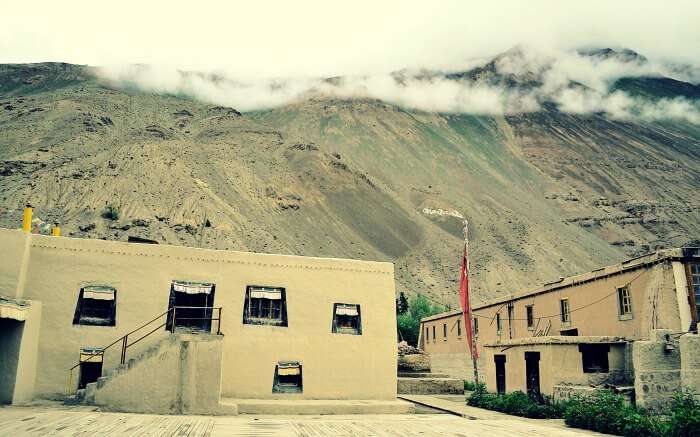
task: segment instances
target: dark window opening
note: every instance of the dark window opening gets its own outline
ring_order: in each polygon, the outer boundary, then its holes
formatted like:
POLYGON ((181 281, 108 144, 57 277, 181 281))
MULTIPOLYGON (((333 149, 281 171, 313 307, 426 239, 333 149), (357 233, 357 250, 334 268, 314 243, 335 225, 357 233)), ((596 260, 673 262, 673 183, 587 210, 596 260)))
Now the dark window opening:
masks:
POLYGON ((97 381, 98 378, 102 376, 102 368, 103 356, 104 350, 95 348, 93 349, 81 349, 79 371, 80 373, 78 385, 78 389, 84 389, 87 384, 97 381))
POLYGON ((427 326, 425 329, 425 338, 426 336, 425 340, 428 341, 429 341, 429 330, 427 326))
POLYGON ((461 321, 459 318, 457 321, 457 333, 458 337, 461 337, 462 333, 461 325, 461 321))
POLYGON ((568 329, 564 329, 560 331, 560 335, 565 336, 578 336, 579 334, 578 329, 576 328, 570 328, 568 329))
POLYGON ((700 316, 700 263, 691 263, 690 265, 691 283, 692 291, 694 295, 696 307, 696 321, 700 316))
POLYGON ((300 363, 296 361, 286 361, 278 363, 275 368, 272 393, 298 393, 303 392, 302 375, 302 367, 300 363))
POLYGON ((447 326, 445 322, 443 325, 443 337, 446 341, 447 335, 447 326))
POLYGON ((532 305, 528 305, 527 307, 526 305, 526 313, 527 325, 528 329, 534 329, 534 309, 532 305))
POLYGON ((116 322, 116 291, 114 288, 105 286, 86 286, 81 288, 79 294, 73 321, 73 325, 115 326, 116 322))
POLYGON ((243 314, 243 324, 265 325, 280 326, 288 326, 287 321, 286 292, 285 288, 260 286, 248 286, 246 290, 246 295, 243 314))
POLYGON ((479 331, 478 319, 474 317, 473 321, 474 333, 474 337, 478 337, 479 331))
POLYGON ((434 324, 432 327, 432 331, 433 341, 437 340, 436 339, 436 329, 434 324))
POLYGON ((362 335, 360 305, 352 304, 335 303, 333 310, 334 317, 333 318, 332 333, 362 335))
POLYGON ((207 282, 177 281, 173 281, 171 285, 169 301, 169 307, 170 311, 167 316, 166 329, 173 331, 173 319, 175 329, 183 329, 193 331, 211 332, 213 307, 215 292, 215 284, 207 282))
POLYGON ((583 373, 609 373, 609 368, 608 353, 610 348, 610 344, 579 344, 579 350, 582 356, 583 373))
POLYGON ((502 328, 501 323, 501 319, 500 312, 496 314, 496 322, 497 334, 500 335, 501 333, 502 328))
POLYGON ((508 323, 509 331, 509 338, 512 339, 514 334, 513 323, 513 318, 514 307, 512 302, 509 302, 507 308, 508 323))

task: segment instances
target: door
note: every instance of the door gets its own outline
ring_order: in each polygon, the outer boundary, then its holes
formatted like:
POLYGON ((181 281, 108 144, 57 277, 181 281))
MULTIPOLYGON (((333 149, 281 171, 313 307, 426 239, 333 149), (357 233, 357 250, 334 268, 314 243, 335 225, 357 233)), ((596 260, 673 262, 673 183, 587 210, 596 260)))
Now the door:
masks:
POLYGON ((494 355, 494 359, 496 371, 496 385, 497 393, 504 394, 506 390, 506 375, 505 371, 506 355, 494 355))
POLYGON ((84 389, 88 383, 95 382, 98 378, 102 376, 102 362, 85 361, 80 363, 80 376, 79 380, 78 389, 84 389))
POLYGON ((211 328, 213 310, 212 306, 214 299, 215 285, 211 283, 201 283, 185 281, 173 281, 171 287, 169 301, 169 307, 170 311, 167 316, 166 329, 172 331, 176 328, 184 328, 188 330, 210 332, 211 328), (173 327, 173 317, 175 322, 173 327))
POLYGON ((540 352, 525 352, 526 370, 526 382, 527 392, 530 397, 537 399, 541 398, 540 391, 540 379, 539 370, 540 352))

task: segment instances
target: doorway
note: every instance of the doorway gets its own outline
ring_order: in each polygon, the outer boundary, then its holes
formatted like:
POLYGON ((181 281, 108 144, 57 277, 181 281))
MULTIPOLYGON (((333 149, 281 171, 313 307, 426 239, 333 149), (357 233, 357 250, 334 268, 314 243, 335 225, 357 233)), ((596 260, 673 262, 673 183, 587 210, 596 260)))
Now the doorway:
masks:
POLYGON ((541 396, 540 391, 540 377, 539 370, 540 352, 525 352, 526 370, 526 382, 527 394, 534 399, 540 399, 541 396))
POLYGON ((80 357, 78 389, 84 389, 87 384, 98 381, 96 380, 102 376, 103 353, 104 353, 102 349, 94 348, 83 348, 80 353, 80 357))
POLYGON ((14 392, 18 366, 20 347, 24 326, 24 322, 8 318, 0 318, 0 404, 10 404, 13 402, 14 392))
POLYGON ((211 327, 215 287, 214 283, 183 281, 172 281, 169 300, 169 312, 167 317, 166 328, 172 332, 175 329, 185 329, 191 331, 196 331, 211 332, 211 327))
POLYGON ((494 355, 495 368, 496 380, 496 388, 498 394, 505 394, 506 388, 506 373, 505 369, 506 357, 505 355, 494 355))

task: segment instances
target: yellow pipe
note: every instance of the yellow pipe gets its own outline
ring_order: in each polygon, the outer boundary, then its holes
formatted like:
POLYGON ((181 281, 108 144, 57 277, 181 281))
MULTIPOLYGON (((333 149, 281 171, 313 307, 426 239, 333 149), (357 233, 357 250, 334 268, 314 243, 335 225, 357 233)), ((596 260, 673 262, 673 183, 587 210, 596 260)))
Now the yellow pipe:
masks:
POLYGON ((61 228, 57 225, 56 225, 52 228, 51 235, 54 236, 60 237, 61 235, 61 228))
POLYGON ((27 233, 31 232, 33 210, 31 206, 27 205, 24 210, 23 219, 23 231, 27 233))

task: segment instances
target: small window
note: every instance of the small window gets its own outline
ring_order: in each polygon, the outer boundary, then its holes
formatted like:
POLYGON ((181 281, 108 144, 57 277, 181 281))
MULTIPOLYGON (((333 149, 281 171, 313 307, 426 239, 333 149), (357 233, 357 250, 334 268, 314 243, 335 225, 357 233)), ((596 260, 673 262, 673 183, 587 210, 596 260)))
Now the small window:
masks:
POLYGON ((259 286, 248 286, 246 292, 246 297, 244 305, 243 323, 247 324, 281 326, 287 326, 286 296, 286 292, 284 288, 279 288, 259 286))
POLYGON ((632 313, 630 290, 628 285, 626 286, 617 288, 618 306, 618 312, 620 320, 627 320, 631 319, 632 313))
POLYGON ((560 335, 565 336, 577 336, 579 335, 578 330, 577 328, 568 328, 570 329, 566 329, 560 330, 560 335))
POLYGON ((561 322, 564 323, 569 323, 570 321, 570 310, 569 303, 568 299, 561 299, 560 302, 560 308, 561 322))
POLYGON ((272 393, 298 393, 303 392, 302 375, 302 367, 300 363, 296 361, 281 361, 276 365, 275 370, 272 393))
POLYGON ((116 291, 114 288, 105 286, 87 286, 80 289, 77 305, 74 315, 73 324, 78 325, 115 326, 116 320, 116 291))
POLYGON ((433 341, 437 340, 436 339, 436 329, 434 324, 432 327, 432 331, 433 341))
POLYGON ((425 329, 425 340, 428 341, 429 341, 429 329, 427 326, 425 329))
POLYGON ((462 333, 461 325, 461 321, 459 318, 457 321, 457 333, 458 337, 461 337, 462 333))
POLYGON ((534 310, 533 305, 530 305, 526 306, 526 314, 527 324, 528 330, 534 330, 534 310))
POLYGON ((610 344, 579 344, 579 350, 582 355, 582 364, 584 373, 608 373, 609 371, 608 353, 610 348, 610 344))
POLYGON ((496 322, 497 334, 500 335, 501 333, 502 328, 501 323, 501 316, 499 311, 497 314, 496 312, 496 322))
POLYGON ((443 339, 446 340, 447 338, 447 326, 445 322, 443 325, 443 339))
POLYGON ((690 265, 691 281, 692 289, 694 293, 696 308, 696 314, 699 319, 700 317, 700 263, 691 263, 690 265))
POLYGON ((474 337, 478 337, 479 331, 478 319, 476 317, 474 318, 473 319, 474 333, 474 337))
POLYGON ((352 304, 334 303, 334 314, 332 330, 333 333, 361 335, 361 324, 360 305, 352 304))

